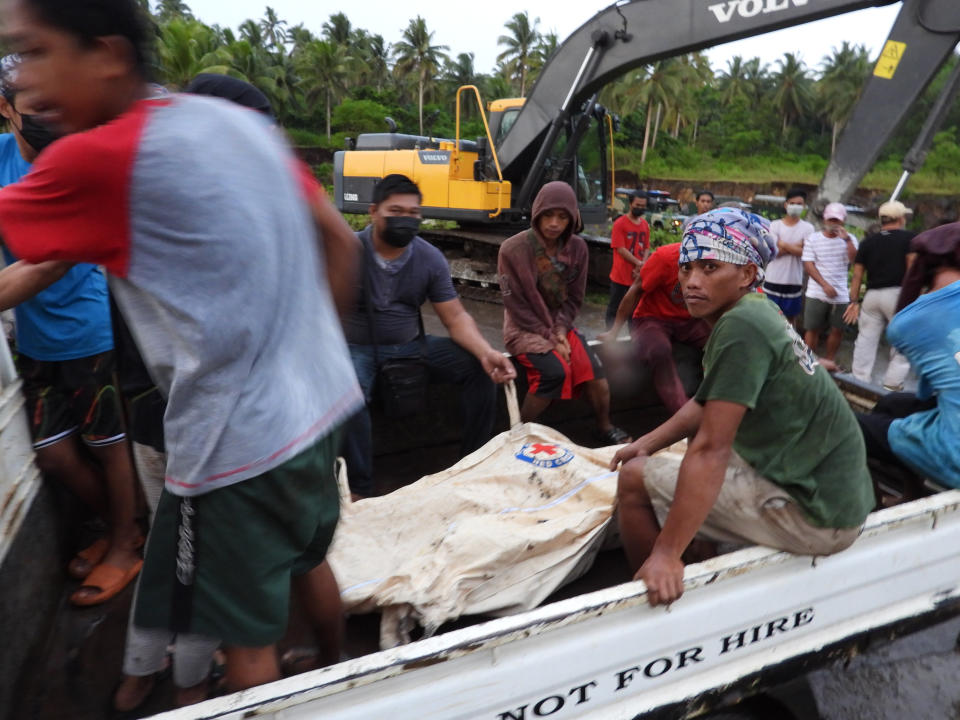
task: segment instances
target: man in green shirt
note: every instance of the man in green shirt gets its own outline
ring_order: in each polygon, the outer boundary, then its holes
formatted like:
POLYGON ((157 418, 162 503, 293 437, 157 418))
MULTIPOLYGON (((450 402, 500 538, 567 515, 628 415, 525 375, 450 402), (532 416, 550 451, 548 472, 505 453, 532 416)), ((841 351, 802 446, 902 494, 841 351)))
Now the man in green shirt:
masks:
POLYGON ((708 320, 713 328, 704 353, 704 379, 695 396, 664 424, 617 452, 610 469, 622 464, 618 483, 619 525, 628 560, 645 583, 651 605, 669 603, 682 595, 684 564, 681 557, 695 536, 713 542, 755 543, 800 554, 827 555, 846 548, 854 541, 875 502, 863 440, 852 412, 822 366, 771 301, 754 290, 763 281, 763 268, 777 251, 766 220, 735 208, 719 208, 690 220, 681 245, 679 279, 690 315, 708 320), (652 457, 654 453, 686 437, 690 441, 682 463, 667 455, 652 457))

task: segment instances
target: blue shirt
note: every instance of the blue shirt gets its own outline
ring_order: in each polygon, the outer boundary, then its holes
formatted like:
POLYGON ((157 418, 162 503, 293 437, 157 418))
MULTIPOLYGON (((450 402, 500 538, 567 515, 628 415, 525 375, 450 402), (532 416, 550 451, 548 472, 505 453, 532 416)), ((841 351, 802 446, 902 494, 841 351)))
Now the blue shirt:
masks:
POLYGON ((936 408, 893 421, 888 431, 888 440, 896 455, 925 476, 960 489, 960 280, 939 290, 923 295, 894 316, 886 331, 889 342, 908 358, 920 379, 918 395, 921 399, 937 396, 936 408))
MULTIPOLYGON (((62 279, 15 308, 18 352, 35 360, 46 361, 64 361, 98 354, 113 349, 113 338, 106 278, 96 265, 76 264, 62 279)), ((14 134, 0 134, 0 188, 14 183, 29 172, 31 165, 22 158, 14 134)), ((17 259, 4 246, 4 258, 9 265, 17 259)))

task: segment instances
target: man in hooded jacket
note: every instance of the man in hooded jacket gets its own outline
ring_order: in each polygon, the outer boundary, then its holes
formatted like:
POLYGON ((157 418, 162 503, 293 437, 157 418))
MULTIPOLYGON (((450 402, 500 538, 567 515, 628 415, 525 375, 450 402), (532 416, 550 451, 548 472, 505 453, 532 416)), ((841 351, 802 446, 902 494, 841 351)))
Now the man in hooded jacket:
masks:
POLYGON ((585 392, 596 414, 598 440, 609 445, 628 442, 627 434, 612 424, 609 415, 610 392, 601 362, 574 324, 583 300, 587 281, 588 253, 584 240, 576 233, 583 228, 573 188, 563 182, 547 183, 536 196, 533 206, 531 228, 511 237, 502 244, 498 258, 498 272, 504 306, 504 338, 507 351, 512 353, 526 380, 527 392, 520 410, 523 422, 533 421, 556 399, 571 399, 585 392))

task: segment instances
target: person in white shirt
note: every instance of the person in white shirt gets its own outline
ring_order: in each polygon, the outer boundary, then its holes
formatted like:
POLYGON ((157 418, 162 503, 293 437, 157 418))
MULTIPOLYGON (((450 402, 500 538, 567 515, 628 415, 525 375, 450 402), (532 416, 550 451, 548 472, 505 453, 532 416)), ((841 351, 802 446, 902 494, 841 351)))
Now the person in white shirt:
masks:
POLYGON ((801 258, 805 239, 815 232, 814 226, 801 218, 806 208, 807 193, 802 189, 795 187, 788 189, 784 206, 786 213, 784 217, 771 223, 770 231, 776 240, 778 252, 775 258, 768 265, 763 286, 764 293, 780 307, 783 315, 795 325, 800 315, 802 304, 802 290, 803 266, 801 258))
POLYGON ((855 260, 858 244, 857 238, 847 232, 844 226, 847 211, 840 202, 832 202, 827 205, 823 214, 824 227, 821 231, 815 232, 805 241, 801 257, 804 269, 809 276, 806 289, 804 314, 805 342, 815 353, 822 330, 830 328, 823 357, 832 362, 842 339, 843 313, 849 301, 848 272, 850 264, 855 260))

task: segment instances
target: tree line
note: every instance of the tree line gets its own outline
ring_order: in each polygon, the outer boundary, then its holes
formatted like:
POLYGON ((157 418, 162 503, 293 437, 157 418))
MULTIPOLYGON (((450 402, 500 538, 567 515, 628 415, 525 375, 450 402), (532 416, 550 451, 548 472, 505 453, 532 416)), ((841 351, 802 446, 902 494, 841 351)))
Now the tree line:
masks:
MULTIPOLYGON (((235 30, 201 22, 183 0, 139 0, 154 20, 156 31, 156 74, 159 82, 178 89, 199 72, 226 73, 252 82, 270 98, 278 117, 296 141, 342 147, 342 135, 386 130, 385 115, 394 119, 401 132, 453 136, 454 94, 460 85, 477 84, 485 100, 527 95, 561 41, 554 32, 540 32, 539 19, 519 11, 505 22, 503 34, 494 39, 500 52, 490 73, 477 70, 472 52, 457 52, 437 42, 425 19, 419 15, 409 21, 398 42, 388 44, 382 36, 354 26, 344 12, 333 13, 317 32, 280 18, 270 6, 259 19, 247 19, 235 30)), ((716 71, 703 53, 692 53, 644 65, 605 87, 600 101, 621 118, 617 144, 638 149, 641 168, 652 154, 682 165, 704 155, 733 159, 744 154, 794 157, 830 155, 874 65, 865 47, 845 41, 815 65, 807 65, 797 53, 787 52, 772 64, 736 56, 716 71)), ((888 155, 906 152, 947 73, 946 67, 911 114, 907 126, 887 148, 888 155)), ((954 108, 936 142, 948 170, 960 156, 956 128, 960 123, 960 108, 954 108)), ((479 118, 467 107, 464 136, 482 134, 479 118)))

